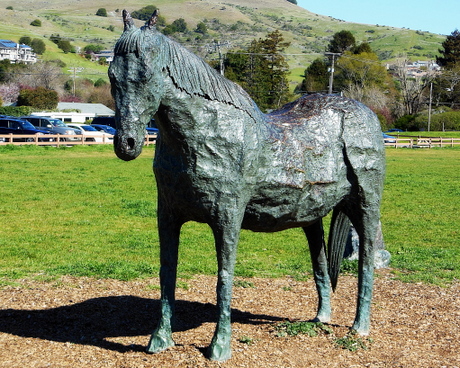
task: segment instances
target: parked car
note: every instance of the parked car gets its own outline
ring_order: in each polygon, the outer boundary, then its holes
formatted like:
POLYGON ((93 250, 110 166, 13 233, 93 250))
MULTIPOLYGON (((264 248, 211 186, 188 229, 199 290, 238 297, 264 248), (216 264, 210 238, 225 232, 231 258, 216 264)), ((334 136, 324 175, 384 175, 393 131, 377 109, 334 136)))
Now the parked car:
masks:
POLYGON ((395 128, 391 128, 393 129, 390 129, 384 133, 389 133, 400 132, 404 132, 403 130, 395 128))
POLYGON ((106 125, 116 129, 115 118, 116 117, 110 116, 96 116, 91 123, 91 125, 106 125))
POLYGON ((91 126, 92 126, 98 130, 109 134, 115 135, 116 133, 116 129, 108 125, 95 124, 91 124, 91 126))
POLYGON ((158 128, 148 127, 146 128, 147 134, 152 135, 157 135, 159 132, 158 128))
POLYGON ((384 141, 384 143, 396 143, 396 138, 387 134, 383 133, 382 134, 384 141))
POLYGON ((67 126, 62 120, 54 118, 48 117, 29 115, 31 116, 22 116, 21 119, 29 121, 33 125, 38 129, 45 130, 52 134, 56 134, 65 135, 66 137, 59 139, 65 141, 74 141, 79 139, 74 136, 77 134, 75 130, 67 126))
MULTIPOLYGON (((97 116, 99 117, 95 117, 91 123, 91 125, 106 125, 116 129, 115 117, 111 116, 97 116)), ((158 129, 157 127, 154 119, 151 119, 147 127, 147 134, 158 134, 158 129)))
POLYGON ((113 140, 113 135, 98 130, 94 127, 90 125, 86 124, 69 123, 67 126, 76 130, 78 134, 85 136, 84 140, 88 142, 104 142, 111 143, 113 140))
MULTIPOLYGON (((36 128, 28 121, 13 117, 0 117, 0 134, 31 135, 49 135, 50 132, 36 128)), ((34 142, 33 136, 28 138, 24 138, 14 139, 14 141, 25 141, 34 142)), ((53 141, 53 138, 43 137, 39 137, 39 141, 53 141)), ((9 142, 9 138, 3 138, 2 142, 9 142)))

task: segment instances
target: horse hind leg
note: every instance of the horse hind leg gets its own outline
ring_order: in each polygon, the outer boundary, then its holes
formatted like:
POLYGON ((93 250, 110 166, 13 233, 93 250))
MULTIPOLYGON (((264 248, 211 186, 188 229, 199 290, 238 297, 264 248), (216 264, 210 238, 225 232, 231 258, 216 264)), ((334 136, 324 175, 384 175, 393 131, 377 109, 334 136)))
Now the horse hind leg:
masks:
POLYGON ((309 246, 314 274, 314 278, 318 295, 318 307, 316 316, 312 321, 326 323, 331 321, 331 304, 330 299, 331 293, 330 278, 328 272, 328 267, 325 249, 324 234, 322 221, 321 219, 311 225, 303 228, 307 238, 309 246))
POLYGON ((351 221, 359 236, 359 255, 357 309, 355 318, 352 329, 362 335, 369 335, 370 326, 371 304, 373 291, 375 242, 378 230, 380 217, 380 204, 383 185, 383 175, 384 171, 383 164, 378 168, 378 161, 373 170, 359 170, 355 171, 355 183, 360 189, 353 200, 349 202, 346 214, 351 221))
POLYGON ((379 212, 378 208, 362 208, 362 212, 359 221, 352 221, 355 228, 359 236, 359 255, 358 278, 358 289, 356 314, 352 329, 361 335, 368 335, 370 330, 371 304, 373 291, 374 271, 374 245, 378 230, 379 216, 379 212))

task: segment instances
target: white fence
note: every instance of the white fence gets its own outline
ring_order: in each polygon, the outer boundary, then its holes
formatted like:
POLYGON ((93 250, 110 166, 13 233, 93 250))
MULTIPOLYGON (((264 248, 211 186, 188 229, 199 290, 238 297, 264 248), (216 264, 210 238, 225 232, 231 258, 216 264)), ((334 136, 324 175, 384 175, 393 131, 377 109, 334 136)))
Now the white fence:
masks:
MULTIPOLYGON (((104 135, 101 141, 95 141, 101 139, 101 135, 95 136, 89 134, 85 135, 58 135, 48 134, 38 135, 40 134, 28 135, 2 134, 4 135, 0 135, 0 146, 12 144, 13 145, 28 145, 51 146, 62 146, 85 145, 108 144, 113 144, 113 137, 104 135)), ((155 144, 157 135, 147 135, 145 137, 145 145, 155 144)))
POLYGON ((386 146, 398 148, 402 147, 417 148, 448 147, 453 147, 460 144, 460 138, 454 138, 432 137, 426 137, 400 136, 395 137, 395 142, 386 142, 385 145, 386 146))

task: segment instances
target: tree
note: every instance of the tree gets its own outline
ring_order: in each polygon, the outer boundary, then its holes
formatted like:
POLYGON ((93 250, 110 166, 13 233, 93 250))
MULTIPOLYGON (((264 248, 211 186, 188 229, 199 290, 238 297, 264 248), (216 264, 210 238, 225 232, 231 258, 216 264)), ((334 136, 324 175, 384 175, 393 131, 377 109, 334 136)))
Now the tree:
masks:
POLYGON ((72 45, 71 44, 68 40, 63 40, 61 39, 58 43, 58 48, 60 48, 63 52, 67 54, 68 53, 73 51, 74 50, 72 45))
POLYGON ((131 14, 133 18, 146 21, 149 20, 155 10, 159 10, 158 9, 156 6, 152 5, 149 5, 147 6, 140 9, 141 10, 133 11, 131 14))
POLYGON ((89 44, 85 46, 83 50, 84 50, 85 53, 92 53, 96 54, 101 52, 104 48, 102 45, 89 44))
POLYGON ((43 40, 36 38, 34 38, 31 42, 31 44, 30 45, 36 54, 43 55, 46 50, 46 46, 43 40))
POLYGON ((96 16, 100 16, 105 17, 109 16, 107 14, 107 10, 104 8, 99 8, 96 13, 96 16))
POLYGON ((201 23, 198 23, 196 28, 195 31, 196 33, 205 34, 207 33, 207 27, 205 23, 203 22, 199 22, 201 23))
POLYGON ((438 74, 433 82, 433 101, 435 105, 439 105, 440 102, 446 103, 446 102, 450 103, 452 108, 456 104, 460 104, 460 64, 452 68, 445 70, 438 74))
POLYGON ((32 41, 31 37, 27 36, 23 36, 19 39, 18 43, 21 44, 22 44, 26 45, 31 46, 31 41, 32 41))
POLYGON ((227 77, 239 83, 252 97, 261 109, 274 109, 289 101, 291 97, 287 78, 288 72, 288 65, 282 53, 290 44, 284 41, 282 34, 278 31, 274 31, 267 35, 266 39, 253 40, 247 50, 243 50, 237 54, 230 54, 225 61, 227 77))
POLYGON ((16 102, 19 94, 20 88, 18 84, 12 83, 7 83, 5 84, 1 84, 0 87, 0 96, 2 99, 3 103, 8 104, 12 104, 16 102))
POLYGON ((443 55, 438 57, 437 58, 437 63, 442 66, 448 69, 454 68, 456 66, 460 66, 460 33, 457 29, 450 34, 442 44, 443 49, 439 49, 439 53, 443 55))
POLYGON ((335 33, 332 38, 328 46, 327 51, 334 53, 342 53, 348 50, 353 49, 356 45, 356 41, 354 35, 350 31, 342 30, 342 31, 335 33))
POLYGON ((326 91, 328 87, 329 79, 329 73, 328 66, 326 62, 323 58, 318 58, 313 61, 307 69, 305 69, 304 78, 301 83, 296 89, 297 93, 314 92, 319 92, 326 91))
POLYGON ((427 72, 424 76, 410 76, 407 72, 407 68, 408 60, 402 59, 395 64, 393 75, 397 82, 397 86, 401 95, 402 101, 402 115, 415 115, 420 111, 425 100, 425 94, 430 84, 435 78, 436 74, 432 71, 427 72))
POLYGON ((51 89, 55 90, 59 89, 62 84, 62 77, 63 79, 61 68, 56 62, 50 61, 38 62, 33 64, 29 64, 23 67, 21 73, 15 73, 10 77, 10 81, 23 86, 27 86, 33 88, 42 87, 46 89, 51 89))
POLYGON ((19 106, 30 106, 42 110, 56 109, 59 100, 57 92, 53 90, 49 90, 42 87, 39 87, 35 89, 24 89, 20 91, 17 104, 19 106))
POLYGON ((354 84, 362 87, 383 85, 387 73, 385 68, 381 64, 376 54, 372 52, 363 52, 358 54, 354 54, 350 51, 346 51, 339 59, 337 62, 337 67, 340 72, 340 78, 338 78, 341 82, 342 86, 346 86, 350 84, 354 84))

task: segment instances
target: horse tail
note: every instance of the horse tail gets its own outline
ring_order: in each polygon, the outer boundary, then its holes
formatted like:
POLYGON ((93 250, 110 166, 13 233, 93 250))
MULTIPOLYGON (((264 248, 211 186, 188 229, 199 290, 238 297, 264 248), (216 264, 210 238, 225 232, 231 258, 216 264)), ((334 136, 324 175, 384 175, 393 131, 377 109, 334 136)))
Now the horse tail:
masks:
POLYGON ((333 211, 330 228, 328 242, 328 271, 331 282, 332 289, 335 291, 337 284, 340 268, 343 258, 351 223, 348 217, 339 209, 334 209, 333 211))

